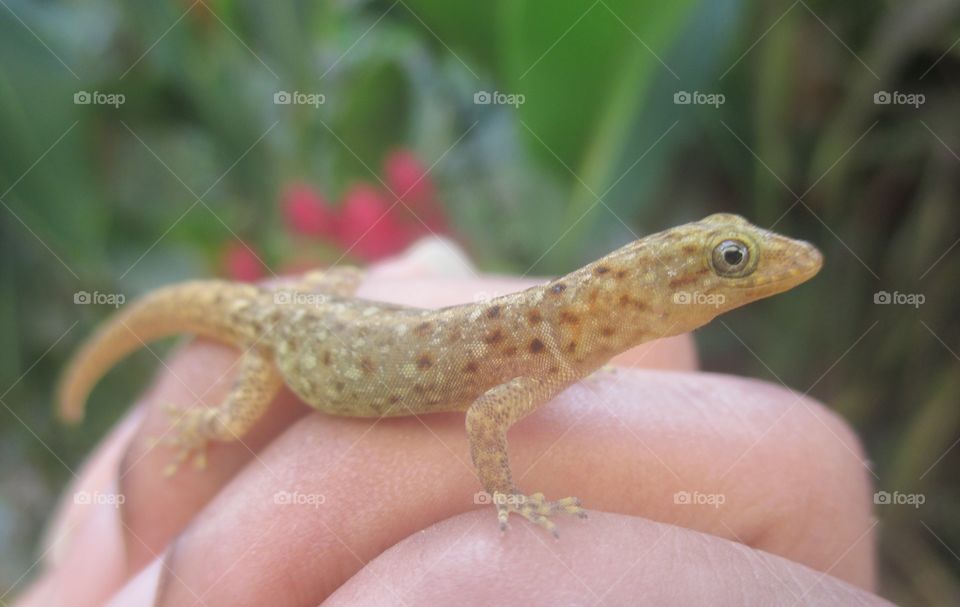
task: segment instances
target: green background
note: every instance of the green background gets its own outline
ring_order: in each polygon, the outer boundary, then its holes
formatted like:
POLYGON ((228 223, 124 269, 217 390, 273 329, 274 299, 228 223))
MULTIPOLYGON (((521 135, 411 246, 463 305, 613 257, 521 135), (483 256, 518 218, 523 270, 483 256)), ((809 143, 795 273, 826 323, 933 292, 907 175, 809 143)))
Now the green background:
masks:
POLYGON ((960 2, 797 2, 650 0, 442 2, 438 0, 294 2, 136 0, 122 3, 6 0, 0 8, 0 561, 0 594, 35 562, 42 524, 72 472, 152 373, 151 356, 136 355, 98 389, 96 406, 81 429, 61 427, 51 416, 51 387, 70 352, 112 308, 73 305, 79 290, 135 295, 161 283, 219 273, 222 249, 240 237, 258 250, 272 269, 297 256, 302 244, 285 232, 277 200, 286 183, 306 180, 334 201, 354 182, 377 182, 384 156, 396 147, 411 147, 428 166, 459 239, 484 270, 537 274, 562 273, 639 235, 718 211, 738 212, 763 226, 817 243, 828 260, 819 278, 792 293, 735 312, 697 334, 705 368, 784 382, 831 405, 857 429, 874 465, 877 489, 925 495, 922 508, 879 506, 883 594, 904 605, 960 604, 960 535, 957 469, 960 458, 960 339, 956 291, 960 260, 958 89, 960 2), (324 93, 321 107, 273 105, 276 90, 324 93), (73 104, 76 91, 123 93, 120 107, 73 104), (873 296, 880 290, 924 295, 923 306, 876 305, 873 296), (524 95, 520 107, 472 103, 478 90, 524 95), (723 94, 721 106, 674 104, 679 91, 723 94), (924 94, 921 106, 874 103, 879 91, 924 94))

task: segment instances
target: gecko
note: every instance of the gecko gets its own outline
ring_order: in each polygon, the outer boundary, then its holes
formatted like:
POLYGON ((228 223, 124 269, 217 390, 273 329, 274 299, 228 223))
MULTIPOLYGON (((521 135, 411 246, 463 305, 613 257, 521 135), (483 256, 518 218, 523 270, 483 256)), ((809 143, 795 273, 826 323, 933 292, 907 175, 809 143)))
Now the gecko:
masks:
POLYGON ((202 468, 209 441, 238 441, 264 414, 284 383, 307 404, 326 414, 375 418, 455 411, 464 412, 470 453, 477 477, 494 505, 501 530, 513 512, 557 535, 552 516, 563 513, 587 517, 579 499, 571 497, 550 501, 541 493, 524 494, 514 483, 508 457, 507 430, 569 386, 601 368, 616 354, 648 341, 692 331, 726 311, 787 290, 813 277, 822 266, 823 257, 815 246, 765 230, 736 215, 720 213, 638 239, 569 274, 521 291, 479 302, 429 310, 353 298, 363 276, 361 269, 339 266, 304 274, 296 284, 272 287, 217 280, 197 280, 164 287, 148 293, 110 318, 86 343, 67 366, 58 390, 58 414, 68 422, 80 421, 91 388, 119 359, 157 339, 183 333, 211 338, 240 350, 237 378, 220 406, 181 409, 169 404, 175 455, 168 474, 190 458, 202 468))

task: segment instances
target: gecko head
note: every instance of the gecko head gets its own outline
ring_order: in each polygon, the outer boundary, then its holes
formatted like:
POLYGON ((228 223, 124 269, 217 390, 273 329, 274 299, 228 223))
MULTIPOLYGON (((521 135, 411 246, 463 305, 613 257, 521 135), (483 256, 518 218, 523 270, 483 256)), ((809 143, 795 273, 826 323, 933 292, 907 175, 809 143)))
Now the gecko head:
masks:
POLYGON ((726 310, 791 289, 811 278, 820 270, 823 260, 821 252, 810 243, 789 238, 753 225, 738 215, 726 214, 715 214, 701 220, 704 244, 701 261, 710 271, 707 275, 707 291, 724 295, 727 300, 721 307, 726 310))
POLYGON ((715 308, 715 315, 746 304, 790 289, 814 276, 821 269, 823 258, 818 249, 809 243, 789 238, 753 225, 741 217, 733 214, 715 214, 691 224, 683 236, 684 250, 694 252, 684 258, 680 271, 687 281, 680 280, 675 291, 674 303, 702 304, 715 308), (675 295, 686 292, 686 297, 675 295))

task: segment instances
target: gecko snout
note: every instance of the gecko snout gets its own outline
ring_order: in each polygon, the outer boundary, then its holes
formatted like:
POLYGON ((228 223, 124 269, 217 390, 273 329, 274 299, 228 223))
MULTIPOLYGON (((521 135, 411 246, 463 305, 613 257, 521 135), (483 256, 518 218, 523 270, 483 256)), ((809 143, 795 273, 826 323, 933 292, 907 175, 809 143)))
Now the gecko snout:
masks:
POLYGON ((805 241, 796 240, 792 242, 792 250, 789 256, 790 264, 792 267, 791 273, 798 278, 797 282, 803 282, 817 274, 822 267, 824 258, 819 249, 810 243, 805 241))

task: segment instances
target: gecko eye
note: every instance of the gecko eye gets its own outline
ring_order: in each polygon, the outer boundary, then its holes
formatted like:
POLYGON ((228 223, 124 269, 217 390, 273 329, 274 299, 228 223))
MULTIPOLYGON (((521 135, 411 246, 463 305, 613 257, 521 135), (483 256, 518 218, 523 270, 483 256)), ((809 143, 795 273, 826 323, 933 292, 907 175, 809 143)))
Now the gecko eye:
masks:
POLYGON ((749 267, 750 251, 747 245, 741 241, 730 239, 723 241, 714 248, 712 257, 712 261, 715 271, 722 276, 733 277, 741 276, 745 274, 745 270, 749 267))

